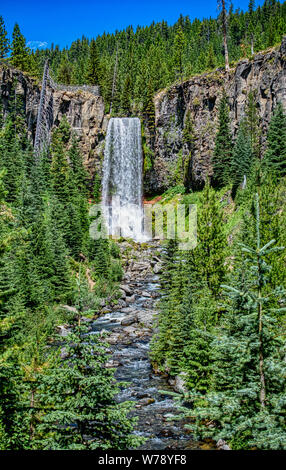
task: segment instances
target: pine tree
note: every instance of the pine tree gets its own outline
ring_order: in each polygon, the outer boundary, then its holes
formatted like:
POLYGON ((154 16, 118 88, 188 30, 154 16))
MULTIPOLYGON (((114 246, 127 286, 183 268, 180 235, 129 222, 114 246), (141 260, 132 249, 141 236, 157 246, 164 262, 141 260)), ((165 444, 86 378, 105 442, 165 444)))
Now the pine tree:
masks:
POLYGON ((15 132, 15 126, 12 120, 9 117, 0 133, 0 146, 1 152, 0 165, 0 169, 5 169, 4 179, 3 180, 7 194, 6 198, 7 202, 11 202, 16 203, 19 197, 24 177, 25 161, 25 154, 22 150, 21 146, 21 142, 15 132))
POLYGON ((150 140, 151 146, 153 149, 155 138, 155 115, 154 94, 153 82, 150 78, 148 85, 146 100, 144 104, 143 103, 143 108, 144 116, 146 121, 150 136, 150 140))
POLYGON ((246 132, 250 139, 251 144, 252 152, 255 157, 260 159, 261 155, 260 141, 261 131, 259 124, 260 124, 257 105, 256 100, 257 96, 257 92, 251 91, 248 95, 246 106, 245 115, 245 126, 246 132))
POLYGON ((101 67, 99 54, 97 45, 95 40, 93 39, 92 38, 90 45, 89 52, 89 56, 87 64, 86 77, 86 83, 90 84, 91 85, 98 85, 100 80, 101 74, 101 67))
POLYGON ((184 355, 184 345, 186 344, 189 333, 189 316, 182 301, 184 298, 184 293, 186 285, 186 267, 179 255, 177 254, 176 267, 173 273, 170 289, 167 297, 165 306, 169 320, 169 328, 165 332, 165 340, 167 344, 164 352, 165 358, 164 368, 166 369, 171 376, 177 376, 181 371, 181 365, 184 355))
POLYGON ((58 213, 57 208, 57 201, 52 196, 45 204, 43 213, 39 215, 39 219, 35 226, 35 231, 33 235, 31 250, 35 257, 35 261, 34 271, 37 271, 40 279, 42 288, 44 288, 44 294, 45 300, 50 302, 61 301, 70 301, 72 288, 71 276, 71 272, 68 260, 68 253, 62 232, 60 228, 60 224, 57 220, 58 213))
POLYGON ((216 199, 216 194, 207 181, 206 187, 203 192, 201 202, 201 208, 198 214, 197 247, 188 253, 188 262, 191 268, 203 285, 207 286, 215 296, 219 295, 221 282, 225 279, 226 271, 225 263, 227 250, 227 243, 226 236, 224 232, 223 221, 223 214, 218 201, 216 199))
POLYGON ((212 44, 211 44, 208 49, 206 63, 206 67, 211 70, 215 68, 217 63, 216 60, 215 53, 214 55, 214 50, 212 44))
POLYGON ((9 40, 7 36, 7 32, 5 26, 4 21, 2 16, 0 16, 0 59, 2 59, 6 57, 10 49, 9 44, 9 40))
POLYGON ((20 30, 19 25, 16 23, 14 27, 12 38, 11 62, 13 66, 22 70, 25 71, 27 70, 29 56, 28 58, 28 51, 26 45, 26 41, 20 30))
POLYGON ((127 74, 124 84, 124 85, 121 98, 121 109, 124 115, 128 117, 130 115, 131 109, 131 78, 129 74, 127 74))
POLYGON ((198 397, 193 398, 195 408, 191 414, 197 418, 196 424, 187 426, 201 437, 211 437, 216 440, 224 438, 233 449, 249 448, 254 445, 259 449, 285 449, 285 401, 283 397, 284 382, 282 378, 285 373, 285 341, 271 309, 271 297, 279 294, 274 290, 266 297, 261 294, 267 281, 269 269, 265 259, 269 254, 282 249, 274 247, 275 239, 262 246, 261 241, 259 207, 258 196, 256 196, 255 207, 256 240, 253 246, 241 245, 241 256, 244 260, 243 268, 235 286, 224 286, 231 301, 223 330, 218 331, 217 336, 212 345, 213 353, 213 390, 203 397, 203 402, 196 401, 198 397), (211 420, 215 421, 213 428, 204 425, 211 420))
POLYGON ((58 82, 66 85, 70 85, 71 84, 72 76, 72 66, 70 62, 66 53, 65 52, 62 56, 58 69, 57 74, 57 80, 58 82))
POLYGON ((227 97, 224 90, 220 103, 219 110, 219 117, 218 130, 215 141, 215 147, 213 157, 213 174, 212 181, 213 185, 217 187, 221 187, 229 183, 230 179, 230 169, 232 158, 232 138, 230 129, 229 110, 227 97))
POLYGON ((272 116, 267 136, 267 148, 266 152, 264 156, 264 167, 265 171, 270 172, 278 177, 282 177, 286 175, 286 118, 282 104, 279 102, 276 107, 272 116))
MULTIPOLYGON (((177 254, 178 245, 177 241, 173 239, 170 239, 165 248, 162 259, 163 265, 162 273, 160 277, 160 281, 162 294, 162 298, 160 302, 160 311, 156 321, 157 331, 153 336, 151 344, 151 359, 155 368, 159 368, 159 370, 165 370, 165 366, 167 355, 169 352, 169 346, 170 332, 174 319, 174 309, 171 300, 173 283, 177 273, 178 265, 177 263, 178 259, 178 252, 177 254)), ((176 305, 179 299, 175 299, 176 305)))
POLYGON ((217 307, 215 299, 211 291, 201 283, 197 281, 195 276, 190 275, 188 289, 185 295, 189 296, 189 304, 187 312, 189 319, 188 335, 184 344, 183 357, 180 365, 182 370, 185 374, 185 382, 187 390, 193 394, 200 393, 206 393, 211 387, 212 370, 211 345, 213 338, 212 330, 217 321, 216 313, 217 307))
POLYGON ((232 168, 231 169, 233 185, 233 190, 234 196, 238 188, 249 175, 252 169, 252 161, 253 157, 251 145, 251 142, 246 132, 245 127, 245 122, 241 120, 233 152, 232 168))
POLYGON ((20 392, 18 384, 21 379, 19 367, 16 357, 17 345, 14 337, 21 328, 21 320, 26 313, 21 292, 21 280, 17 267, 17 258, 19 254, 17 247, 24 243, 17 227, 17 222, 15 216, 5 200, 7 193, 3 184, 4 171, 0 171, 0 204, 1 208, 0 229, 0 367, 0 446, 1 450, 16 450, 22 447, 22 441, 21 436, 23 429, 23 417, 18 412, 19 408, 20 392))
POLYGON ((96 204, 100 203, 101 193, 101 179, 98 173, 95 175, 94 184, 94 201, 96 204))
MULTIPOLYGON (((279 245, 286 246, 285 228, 285 219, 286 215, 285 208, 285 177, 278 181, 275 175, 268 174, 263 177, 259 183, 258 187, 260 198, 260 213, 261 227, 260 232, 262 244, 266 244, 269 239, 275 239, 279 245)), ((286 275, 284 267, 285 263, 286 249, 282 252, 273 252, 266 257, 266 261, 272 268, 269 274, 267 285, 267 289, 272 290, 279 286, 285 285, 286 275)), ((242 243, 253 243, 255 239, 256 228, 252 218, 249 218, 249 214, 255 214, 255 206, 251 204, 243 219, 241 239, 242 243)), ((267 291, 262 294, 267 295, 267 291)))
POLYGON ((184 184, 187 190, 190 190, 193 184, 193 156, 195 149, 195 136, 193 123, 190 111, 187 112, 185 119, 184 127, 183 132, 183 144, 187 147, 188 155, 185 162, 185 167, 184 184))
MULTIPOLYGON (((78 140, 74 134, 71 137, 71 145, 68 151, 68 155, 71 167, 73 174, 73 179, 74 183, 79 190, 82 195, 86 197, 87 195, 87 190, 88 174, 83 164, 83 159, 80 151, 79 146, 78 140)), ((68 133, 69 135, 69 130, 68 133)))
POLYGON ((49 374, 44 375, 37 399, 45 411, 36 429, 36 435, 40 438, 34 442, 38 449, 67 450, 123 449, 136 447, 142 440, 133 434, 134 418, 128 418, 127 414, 130 410, 130 402, 117 404, 114 398, 119 389, 114 383, 113 370, 104 367, 107 357, 102 343, 92 335, 86 336, 86 327, 76 326, 71 334, 65 339, 66 359, 50 370, 49 374), (85 334, 85 341, 81 339, 85 334))
POLYGON ((175 37, 174 44, 174 65, 176 77, 180 79, 181 83, 183 80, 183 75, 184 71, 183 64, 183 56, 185 45, 185 38, 183 30, 181 26, 180 26, 175 37))

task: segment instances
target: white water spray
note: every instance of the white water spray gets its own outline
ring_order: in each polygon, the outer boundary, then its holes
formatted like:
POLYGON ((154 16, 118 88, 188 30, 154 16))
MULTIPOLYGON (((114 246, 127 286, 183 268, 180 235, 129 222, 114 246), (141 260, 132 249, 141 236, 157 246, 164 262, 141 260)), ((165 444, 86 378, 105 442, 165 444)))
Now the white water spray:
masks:
POLYGON ((142 199, 143 191, 143 162, 141 140, 141 124, 139 118, 112 118, 109 123, 106 140, 104 156, 102 190, 102 201, 103 211, 108 233, 113 236, 131 238, 137 241, 144 241, 145 238, 142 231, 143 217, 143 203, 142 199))

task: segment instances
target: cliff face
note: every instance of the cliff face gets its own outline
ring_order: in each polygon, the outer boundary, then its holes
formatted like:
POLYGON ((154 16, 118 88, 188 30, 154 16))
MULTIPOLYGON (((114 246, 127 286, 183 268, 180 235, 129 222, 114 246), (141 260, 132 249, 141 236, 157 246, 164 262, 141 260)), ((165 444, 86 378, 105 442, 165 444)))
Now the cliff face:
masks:
MULTIPOLYGON (((106 121, 104 117, 104 103, 97 87, 75 87, 49 86, 47 92, 49 99, 51 115, 51 127, 57 126, 65 114, 72 128, 79 138, 80 146, 84 156, 85 164, 92 175, 96 168, 100 168, 100 162, 103 150, 104 137, 106 128, 106 121)), ((40 99, 40 86, 37 82, 21 72, 10 67, 0 65, 0 91, 2 99, 4 116, 8 111, 9 107, 18 98, 23 107, 29 134, 34 140, 36 125, 38 108, 40 99)))
POLYGON ((183 132, 186 115, 189 109, 193 121, 195 137, 195 147, 192 157, 192 173, 191 177, 194 185, 199 186, 212 171, 211 158, 217 126, 219 102, 224 88, 229 99, 231 126, 233 138, 237 131, 239 122, 244 113, 247 96, 250 91, 257 91, 257 107, 262 129, 262 145, 265 144, 266 133, 273 109, 278 101, 282 102, 286 110, 286 37, 280 48, 256 55, 252 60, 243 60, 236 67, 228 73, 219 69, 214 72, 192 78, 181 85, 172 86, 169 90, 160 92, 155 98, 156 122, 156 136, 154 162, 154 167, 146 176, 145 187, 148 192, 160 192, 177 183, 181 164, 189 153, 187 147, 183 143, 183 132))
MULTIPOLYGON (((257 107, 262 131, 262 146, 265 145, 266 134, 272 111, 279 100, 286 107, 286 37, 279 48, 258 54, 251 60, 245 59, 228 73, 221 69, 195 77, 162 91, 155 96, 156 126, 156 134, 153 163, 153 167, 146 172, 144 180, 145 191, 152 194, 161 192, 183 181, 183 166, 189 155, 189 150, 183 142, 183 132, 187 113, 190 112, 194 127, 195 143, 193 152, 190 179, 194 187, 199 187, 212 172, 211 159, 217 127, 219 102, 224 88, 228 97, 233 138, 236 134, 240 120, 244 113, 248 95, 250 91, 256 92, 257 107)), ((86 166, 92 175, 101 168, 105 135, 108 121, 108 117, 104 115, 104 103, 97 87, 67 87, 54 85, 49 87, 52 111, 51 127, 57 126, 65 114, 72 128, 78 135, 86 166)), ((30 135, 34 139, 40 94, 40 86, 32 79, 19 71, 0 64, 0 89, 5 115, 9 106, 17 97, 21 97, 30 135)))

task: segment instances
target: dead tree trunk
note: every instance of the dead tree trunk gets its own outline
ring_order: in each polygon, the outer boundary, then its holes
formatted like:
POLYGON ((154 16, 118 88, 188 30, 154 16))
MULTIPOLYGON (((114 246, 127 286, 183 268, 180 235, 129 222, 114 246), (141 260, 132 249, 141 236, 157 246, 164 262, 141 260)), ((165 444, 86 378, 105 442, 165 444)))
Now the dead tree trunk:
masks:
POLYGON ((223 37, 224 45, 225 63, 225 67, 226 71, 229 71, 229 59, 227 41, 227 17, 226 4, 226 0, 219 0, 219 5, 221 6, 222 10, 222 21, 223 37))

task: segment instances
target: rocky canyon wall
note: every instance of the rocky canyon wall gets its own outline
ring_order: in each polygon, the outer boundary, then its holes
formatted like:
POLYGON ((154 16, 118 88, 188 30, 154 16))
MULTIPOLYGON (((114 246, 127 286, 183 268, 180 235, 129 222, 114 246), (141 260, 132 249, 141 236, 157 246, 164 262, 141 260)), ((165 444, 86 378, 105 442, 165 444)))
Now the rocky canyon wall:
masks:
MULTIPOLYGON (((93 176, 95 169, 100 167, 103 151, 104 140, 107 124, 104 114, 104 103, 97 87, 68 87, 55 85, 53 88, 49 85, 47 90, 52 108, 51 128, 58 125, 64 115, 67 117, 73 131, 78 135, 81 149, 84 156, 85 165, 93 176)), ((29 134, 34 140, 38 109, 40 98, 41 85, 35 80, 20 71, 4 65, 0 65, 0 90, 3 106, 3 114, 7 114, 8 110, 19 97, 25 115, 29 134)))
POLYGON ((221 69, 192 78, 186 81, 181 85, 175 85, 157 94, 155 98, 156 122, 156 136, 153 169, 146 174, 145 189, 151 193, 157 193, 165 190, 172 185, 178 184, 178 167, 189 152, 183 142, 183 132, 186 115, 189 109, 193 121, 195 140, 195 146, 192 158, 192 181, 198 187, 212 171, 211 159, 217 127, 219 102, 224 88, 228 97, 232 133, 234 138, 237 131, 240 120, 243 116, 248 95, 250 91, 255 91, 257 98, 257 106, 262 132, 262 147, 265 143, 266 133, 272 112, 277 102, 281 100, 286 110, 286 37, 280 47, 255 55, 252 60, 245 59, 239 62, 235 68, 228 73, 221 69))

